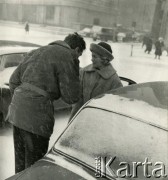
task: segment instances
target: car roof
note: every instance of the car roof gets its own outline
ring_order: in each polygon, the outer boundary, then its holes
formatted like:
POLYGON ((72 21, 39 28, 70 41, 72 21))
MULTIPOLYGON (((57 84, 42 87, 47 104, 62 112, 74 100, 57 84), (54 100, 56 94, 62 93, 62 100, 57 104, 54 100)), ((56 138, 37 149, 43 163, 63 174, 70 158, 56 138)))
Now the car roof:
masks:
POLYGON ((0 40, 0 46, 7 46, 5 47, 10 46, 15 46, 30 47, 40 47, 41 45, 29 42, 18 41, 8 40, 0 40))
POLYGON ((164 81, 166 82, 152 82, 133 85, 117 89, 118 90, 110 91, 106 94, 97 97, 91 100, 85 107, 91 107, 108 111, 115 113, 135 119, 152 125, 168 131, 168 97, 168 82, 164 81))
POLYGON ((39 47, 22 47, 18 46, 17 48, 17 46, 13 47, 11 46, 7 46, 9 47, 0 47, 0 55, 10 54, 15 53, 25 53, 30 51, 34 49, 37 49, 39 47))

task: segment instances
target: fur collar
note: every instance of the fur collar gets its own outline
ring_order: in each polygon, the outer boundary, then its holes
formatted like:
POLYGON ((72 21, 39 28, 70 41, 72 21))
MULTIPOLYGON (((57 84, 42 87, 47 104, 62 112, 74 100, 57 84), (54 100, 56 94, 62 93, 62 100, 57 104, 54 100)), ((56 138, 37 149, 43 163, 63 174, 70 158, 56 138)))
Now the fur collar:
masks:
POLYGON ((116 73, 116 71, 111 64, 108 65, 99 70, 94 68, 93 67, 91 63, 90 65, 89 65, 83 69, 84 71, 89 72, 95 72, 99 73, 100 76, 105 79, 108 79, 116 73))

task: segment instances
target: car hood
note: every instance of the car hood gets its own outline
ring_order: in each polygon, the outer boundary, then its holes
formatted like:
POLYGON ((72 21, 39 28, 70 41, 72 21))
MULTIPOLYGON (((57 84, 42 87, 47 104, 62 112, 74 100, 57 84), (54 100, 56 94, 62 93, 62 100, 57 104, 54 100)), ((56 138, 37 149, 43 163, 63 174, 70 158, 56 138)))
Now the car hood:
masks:
POLYGON ((2 86, 8 87, 4 84, 8 84, 9 82, 10 77, 16 68, 17 67, 9 67, 7 68, 6 68, 2 71, 0 71, 0 87, 4 87, 2 86))
POLYGON ((87 179, 92 180, 96 180, 93 176, 88 173, 82 166, 79 166, 71 161, 71 162, 61 156, 60 156, 56 154, 49 153, 48 155, 41 160, 39 161, 29 168, 7 179, 8 180, 17 180, 15 179, 24 180, 31 180, 29 179, 35 180, 39 180, 37 179, 44 180, 48 179, 51 180, 68 180, 66 179, 73 180, 82 180, 87 179))

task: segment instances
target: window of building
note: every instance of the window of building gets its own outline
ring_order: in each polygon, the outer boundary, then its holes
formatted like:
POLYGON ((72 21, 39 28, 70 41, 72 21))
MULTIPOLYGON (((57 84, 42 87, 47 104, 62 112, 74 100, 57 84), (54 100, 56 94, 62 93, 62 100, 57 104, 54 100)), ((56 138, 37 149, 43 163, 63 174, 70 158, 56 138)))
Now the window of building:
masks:
POLYGON ((100 19, 98 18, 94 18, 93 23, 95 25, 99 25, 100 23, 100 19))
POLYGON ((53 6, 46 6, 46 19, 54 19, 55 7, 53 6))

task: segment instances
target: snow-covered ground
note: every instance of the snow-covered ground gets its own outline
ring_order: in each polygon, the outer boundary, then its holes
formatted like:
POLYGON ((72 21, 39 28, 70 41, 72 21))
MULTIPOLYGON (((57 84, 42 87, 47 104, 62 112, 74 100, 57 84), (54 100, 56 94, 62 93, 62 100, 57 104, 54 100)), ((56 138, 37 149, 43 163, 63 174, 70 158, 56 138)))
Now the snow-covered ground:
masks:
MULTIPOLYGON (((156 81, 168 81, 168 57, 165 51, 160 60, 154 58, 154 48, 150 54, 144 54, 144 48, 141 47, 141 44, 135 43, 115 43, 109 42, 113 50, 114 57, 115 57, 112 63, 120 76, 123 76, 131 79, 139 83, 141 82, 156 81), (131 57, 131 47, 133 44, 133 51, 131 57)), ((0 40, 12 40, 29 42, 36 43, 41 45, 45 45, 53 41, 58 40, 63 40, 66 35, 59 35, 54 32, 45 31, 45 27, 38 27, 40 28, 32 31, 30 25, 30 33, 25 35, 24 26, 23 24, 23 28, 12 26, 11 27, 0 24, 1 33, 0 34, 0 40)), ((5 129, 0 129, 0 180, 2 180, 14 174, 14 154, 12 136, 12 128, 7 128, 5 129)), ((62 112, 56 112, 56 122, 53 134, 50 141, 50 148, 55 140, 66 126, 69 115, 69 111, 62 112)), ((92 39, 88 38, 85 38, 87 45, 87 50, 83 54, 83 55, 80 59, 80 66, 83 67, 91 63, 91 54, 89 48, 90 43, 93 43, 92 39)))

